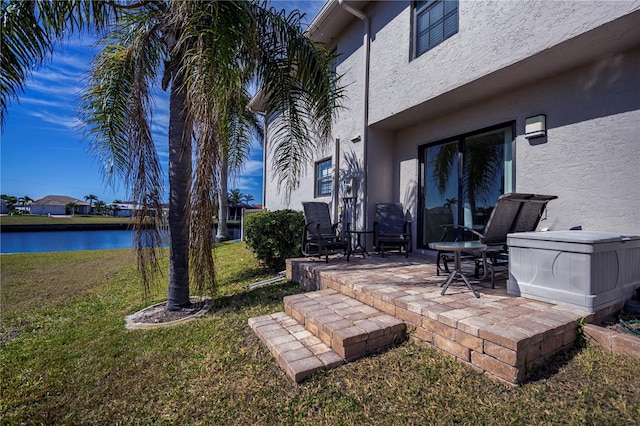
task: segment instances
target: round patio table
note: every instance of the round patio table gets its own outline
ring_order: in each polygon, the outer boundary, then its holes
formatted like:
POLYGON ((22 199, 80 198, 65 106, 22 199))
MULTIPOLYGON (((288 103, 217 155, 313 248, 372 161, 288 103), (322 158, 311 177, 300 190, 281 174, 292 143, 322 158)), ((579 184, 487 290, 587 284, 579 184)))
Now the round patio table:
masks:
POLYGON ((462 271, 460 258, 462 252, 482 253, 484 274, 481 280, 485 278, 486 274, 486 245, 477 241, 462 241, 460 242, 440 242, 428 243, 431 249, 450 252, 454 252, 454 269, 446 280, 441 286, 445 286, 440 294, 444 296, 448 287, 456 276, 460 277, 478 299, 481 295, 472 287, 469 281, 462 271))

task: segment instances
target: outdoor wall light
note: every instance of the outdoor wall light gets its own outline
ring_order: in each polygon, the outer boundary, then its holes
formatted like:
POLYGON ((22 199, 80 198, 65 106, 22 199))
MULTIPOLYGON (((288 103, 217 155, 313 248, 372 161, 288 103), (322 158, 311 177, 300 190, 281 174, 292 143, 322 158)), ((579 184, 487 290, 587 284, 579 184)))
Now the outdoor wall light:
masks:
POLYGON ((525 123, 525 138, 529 139, 546 136, 546 115, 542 114, 532 117, 526 118, 525 123))
POLYGON ((349 140, 353 143, 356 143, 361 141, 361 137, 362 136, 358 135, 354 137, 349 140))

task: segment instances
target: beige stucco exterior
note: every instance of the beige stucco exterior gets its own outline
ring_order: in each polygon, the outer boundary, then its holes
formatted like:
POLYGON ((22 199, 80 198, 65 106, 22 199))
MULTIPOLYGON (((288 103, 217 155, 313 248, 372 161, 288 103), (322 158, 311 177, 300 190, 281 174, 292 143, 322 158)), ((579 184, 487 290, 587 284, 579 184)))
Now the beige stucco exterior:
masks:
MULTIPOLYGON (((334 126, 334 140, 340 140, 338 154, 333 143, 315 155, 317 159, 339 157, 340 178, 354 176, 361 179, 356 227, 371 226, 376 201, 402 201, 411 217, 419 217, 418 147, 454 136, 504 123, 514 123, 513 153, 514 191, 558 195, 558 199, 550 203, 544 227, 563 230, 580 224, 585 229, 636 233, 640 231, 640 35, 640 1, 530 1, 459 1, 459 32, 416 59, 411 56, 412 7, 410 1, 348 3, 368 16, 371 28, 367 38, 367 25, 335 2, 326 4, 309 32, 342 55, 336 67, 346 87, 346 99, 334 126), (525 118, 540 114, 547 115, 547 136, 529 140, 524 137, 525 118), (365 86, 366 40, 370 40, 368 90, 365 86), (331 22, 348 22, 339 27, 331 22)), ((293 191, 289 200, 278 193, 267 161, 265 207, 271 210, 286 208, 301 209, 301 202, 314 199, 314 164, 310 164, 299 188, 293 191)), ((335 203, 337 196, 320 199, 335 203)))

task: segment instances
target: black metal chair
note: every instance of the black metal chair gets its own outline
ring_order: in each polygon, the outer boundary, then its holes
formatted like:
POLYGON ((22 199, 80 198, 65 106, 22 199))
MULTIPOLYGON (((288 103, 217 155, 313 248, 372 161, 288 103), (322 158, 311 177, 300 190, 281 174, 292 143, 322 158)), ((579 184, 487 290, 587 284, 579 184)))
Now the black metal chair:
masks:
POLYGON ((338 232, 338 227, 340 223, 332 224, 329 211, 329 204, 322 202, 303 202, 303 211, 305 222, 305 227, 303 231, 302 252, 306 257, 316 257, 321 258, 325 255, 325 261, 328 262, 328 255, 343 252, 346 256, 348 262, 351 252, 351 247, 347 223, 342 232, 338 232))
MULTIPOLYGON (((508 259, 507 234, 511 233, 535 231, 545 211, 548 202, 559 197, 556 196, 522 193, 510 193, 499 196, 482 233, 464 226, 457 225, 443 225, 443 233, 440 241, 445 241, 448 228, 460 228, 471 233, 477 237, 480 242, 488 246, 486 253, 487 263, 491 273, 492 287, 495 287, 495 277, 496 267, 503 267, 508 265, 508 259)), ((438 251, 437 256, 437 275, 442 271, 449 273, 447 262, 453 259, 445 252, 438 251), (442 259, 444 266, 439 265, 442 259)), ((485 265, 476 259, 475 272, 476 277, 479 276, 479 269, 485 265)))
POLYGON ((376 219, 374 223, 374 248, 384 257, 385 248, 394 247, 399 248, 400 254, 404 248, 406 258, 411 248, 411 222, 405 220, 403 206, 399 203, 376 203, 376 219))

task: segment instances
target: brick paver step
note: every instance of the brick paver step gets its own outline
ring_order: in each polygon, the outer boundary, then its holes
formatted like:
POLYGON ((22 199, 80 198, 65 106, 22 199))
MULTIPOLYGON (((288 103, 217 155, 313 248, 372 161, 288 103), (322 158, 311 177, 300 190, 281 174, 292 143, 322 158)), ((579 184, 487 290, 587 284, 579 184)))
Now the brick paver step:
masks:
POLYGON ((325 289, 317 291, 288 296, 284 297, 285 312, 296 320, 347 361, 353 360, 388 347, 394 343, 404 339, 406 326, 403 321, 382 312, 377 309, 332 289, 325 289))
POLYGON ((336 367, 344 363, 344 358, 334 351, 317 337, 313 335, 294 319, 282 311, 274 314, 248 319, 249 326, 265 345, 276 359, 279 365, 289 377, 298 383, 320 370, 328 370, 336 367))

